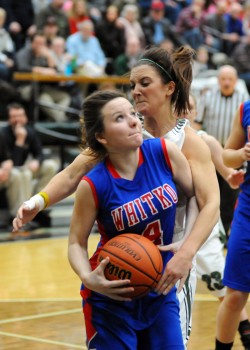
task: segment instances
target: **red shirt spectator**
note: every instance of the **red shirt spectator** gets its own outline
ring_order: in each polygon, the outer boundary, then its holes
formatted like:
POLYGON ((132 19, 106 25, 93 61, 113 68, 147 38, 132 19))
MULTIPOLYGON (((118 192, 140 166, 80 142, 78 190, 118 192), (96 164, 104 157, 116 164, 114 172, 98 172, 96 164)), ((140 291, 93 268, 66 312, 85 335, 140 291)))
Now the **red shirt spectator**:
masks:
POLYGON ((70 33, 73 34, 77 32, 78 32, 78 23, 79 23, 85 20, 89 20, 90 18, 88 14, 88 12, 86 2, 85 0, 74 0, 72 3, 72 7, 70 11, 69 12, 69 21, 70 33))

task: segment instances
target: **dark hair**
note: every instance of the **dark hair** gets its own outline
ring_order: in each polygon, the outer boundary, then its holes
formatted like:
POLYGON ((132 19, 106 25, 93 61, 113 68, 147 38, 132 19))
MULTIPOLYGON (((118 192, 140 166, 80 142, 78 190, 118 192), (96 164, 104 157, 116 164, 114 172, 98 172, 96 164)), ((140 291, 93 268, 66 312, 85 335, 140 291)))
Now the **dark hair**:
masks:
POLYGON ((186 114, 190 107, 189 104, 189 98, 190 88, 192 80, 192 64, 193 58, 195 54, 195 50, 194 50, 188 46, 181 46, 180 48, 171 53, 163 48, 157 47, 153 47, 146 50, 142 55, 138 61, 134 66, 135 67, 142 65, 149 65, 153 67, 158 72, 161 77, 164 84, 166 84, 172 81, 176 84, 175 90, 172 96, 171 104, 174 106, 175 113, 179 116, 186 114))
POLYGON ((80 118, 82 134, 82 144, 81 148, 89 147, 91 155, 95 158, 103 158, 106 154, 106 149, 96 140, 96 135, 104 131, 103 123, 103 119, 102 110, 106 104, 116 98, 122 97, 125 98, 127 97, 121 92, 117 90, 104 90, 102 91, 97 91, 89 95, 85 100, 82 107, 82 117, 80 118))
POLYGON ((7 111, 8 115, 10 111, 12 109, 22 109, 26 110, 25 109, 22 104, 21 104, 17 102, 13 102, 7 105, 7 111))
POLYGON ((39 30, 34 33, 35 34, 30 35, 30 41, 33 42, 34 41, 36 37, 44 37, 45 39, 45 35, 42 30, 39 30))

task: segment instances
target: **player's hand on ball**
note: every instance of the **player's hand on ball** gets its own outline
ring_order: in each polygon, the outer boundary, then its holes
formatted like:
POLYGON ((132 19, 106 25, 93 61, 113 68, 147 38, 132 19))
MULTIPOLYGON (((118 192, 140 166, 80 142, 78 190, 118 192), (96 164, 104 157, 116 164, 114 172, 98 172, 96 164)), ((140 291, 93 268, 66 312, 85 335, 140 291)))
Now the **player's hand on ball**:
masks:
POLYGON ((105 268, 109 262, 109 257, 103 259, 100 263, 96 268, 96 269, 84 276, 83 282, 86 287, 91 290, 97 292, 106 296, 113 299, 121 301, 131 301, 132 299, 127 297, 123 297, 122 294, 123 294, 135 291, 133 287, 129 286, 130 280, 126 279, 127 280, 115 280, 111 281, 107 279, 104 274, 105 268))
POLYGON ((159 250, 164 251, 170 251, 174 254, 176 254, 180 248, 182 244, 182 240, 175 242, 165 246, 158 246, 159 250))
MULTIPOLYGON (((178 293, 182 288, 188 275, 192 265, 192 261, 181 251, 177 251, 169 261, 166 266, 162 276, 155 290, 158 294, 162 294, 166 295, 176 284, 179 280, 178 293)), ((173 251, 173 244, 170 245, 158 247, 162 251, 173 251)))

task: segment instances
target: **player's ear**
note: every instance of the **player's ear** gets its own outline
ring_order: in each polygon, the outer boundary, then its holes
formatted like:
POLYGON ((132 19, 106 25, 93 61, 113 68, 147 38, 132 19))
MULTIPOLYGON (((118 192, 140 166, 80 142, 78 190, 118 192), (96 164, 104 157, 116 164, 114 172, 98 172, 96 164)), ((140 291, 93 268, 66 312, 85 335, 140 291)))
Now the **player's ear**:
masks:
POLYGON ((176 84, 172 81, 170 81, 166 86, 166 94, 169 96, 173 94, 175 90, 176 84))
POLYGON ((95 133, 95 137, 97 141, 103 145, 107 144, 107 141, 104 135, 102 134, 104 133, 95 133))

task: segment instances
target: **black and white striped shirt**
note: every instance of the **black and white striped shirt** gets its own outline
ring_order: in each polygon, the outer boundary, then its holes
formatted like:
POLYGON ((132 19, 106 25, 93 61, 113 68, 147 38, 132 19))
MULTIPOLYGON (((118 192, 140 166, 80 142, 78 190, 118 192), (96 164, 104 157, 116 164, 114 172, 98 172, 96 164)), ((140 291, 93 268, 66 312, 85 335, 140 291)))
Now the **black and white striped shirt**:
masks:
POLYGON ((224 145, 230 134, 233 120, 234 120, 235 114, 241 103, 249 99, 248 93, 235 89, 233 95, 227 97, 222 95, 220 91, 219 87, 212 90, 208 90, 200 99, 197 110, 198 110, 198 114, 196 120, 197 122, 202 123, 204 130, 209 134, 213 136, 223 145, 224 145))

